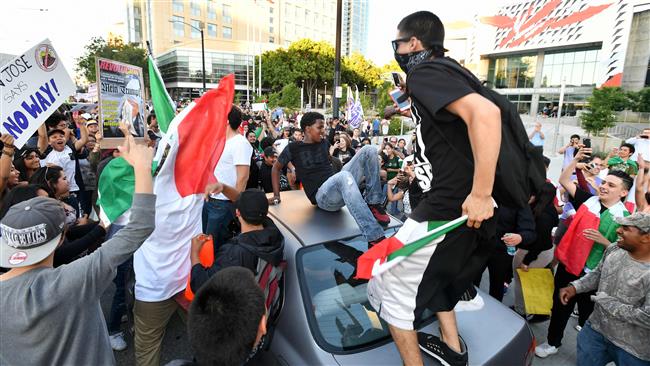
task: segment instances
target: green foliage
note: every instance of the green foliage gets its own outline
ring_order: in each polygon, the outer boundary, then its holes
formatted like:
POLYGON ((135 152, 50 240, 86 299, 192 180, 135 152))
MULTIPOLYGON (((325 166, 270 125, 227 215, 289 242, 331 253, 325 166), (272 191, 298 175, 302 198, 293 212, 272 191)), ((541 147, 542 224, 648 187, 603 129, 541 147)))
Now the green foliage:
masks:
POLYGON ((650 87, 647 87, 637 92, 631 91, 627 92, 627 97, 629 100, 629 109, 635 112, 650 112, 650 87))
MULTIPOLYGON (((300 103, 299 96, 300 87, 304 84, 305 100, 313 100, 313 94, 317 88, 321 92, 325 87, 325 82, 328 82, 327 88, 331 95, 333 86, 332 81, 334 77, 334 62, 335 50, 330 44, 324 41, 318 42, 308 39, 303 39, 292 43, 288 48, 282 48, 272 51, 268 51, 262 54, 262 78, 264 87, 276 91, 292 83, 298 89, 298 107, 300 103)), ((342 58, 341 83, 347 83, 351 85, 357 85, 362 91, 365 84, 368 91, 381 84, 379 68, 359 54, 354 54, 350 57, 342 58)), ((290 92, 295 93, 295 89, 290 92)))
POLYGON ((605 87, 598 89, 594 89, 592 96, 587 99, 590 106, 594 106, 596 108, 606 108, 615 111, 621 111, 626 109, 629 105, 629 100, 624 91, 618 87, 605 87))
POLYGON ((630 108, 631 104, 634 104, 629 97, 629 92, 627 95, 620 87, 605 87, 593 90, 593 94, 587 100, 589 106, 588 110, 580 116, 583 129, 590 133, 596 135, 603 130, 614 126, 616 121, 614 111, 621 111, 630 108))
POLYGON ((598 106, 591 105, 589 109, 584 113, 580 116, 582 127, 589 133, 597 136, 599 132, 607 128, 613 127, 615 124, 616 118, 612 110, 606 107, 598 106))
POLYGON ((378 111, 383 112, 385 108, 394 104, 394 103, 390 97, 389 93, 394 87, 394 83, 385 81, 378 89, 377 94, 378 92, 377 109, 378 111))
POLYGON ((101 37, 93 37, 90 41, 84 48, 84 53, 81 57, 77 58, 77 65, 75 71, 80 73, 90 82, 96 82, 96 58, 104 58, 122 62, 143 68, 143 77, 145 85, 148 87, 149 83, 147 59, 147 54, 145 50, 134 43, 130 44, 126 44, 119 38, 107 41, 101 37))
POLYGON ((400 135, 401 129, 401 118, 399 117, 392 117, 390 121, 389 130, 389 135, 400 135))
POLYGON ((300 90, 295 84, 291 83, 284 86, 281 91, 281 96, 277 105, 277 106, 281 106, 291 108, 300 108, 300 90))

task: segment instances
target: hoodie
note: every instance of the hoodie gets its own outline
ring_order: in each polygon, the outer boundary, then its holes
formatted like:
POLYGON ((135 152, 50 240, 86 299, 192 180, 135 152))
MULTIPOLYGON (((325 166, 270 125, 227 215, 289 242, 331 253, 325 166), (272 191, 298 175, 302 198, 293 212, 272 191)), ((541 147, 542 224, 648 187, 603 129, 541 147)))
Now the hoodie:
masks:
POLYGON ((279 265, 283 258, 284 242, 283 236, 270 218, 266 218, 263 224, 263 229, 240 234, 218 247, 215 257, 214 263, 209 267, 204 267, 199 263, 193 266, 191 272, 190 287, 195 294, 204 283, 220 270, 228 267, 239 266, 250 269, 257 276, 258 259, 261 259, 275 266, 279 265))

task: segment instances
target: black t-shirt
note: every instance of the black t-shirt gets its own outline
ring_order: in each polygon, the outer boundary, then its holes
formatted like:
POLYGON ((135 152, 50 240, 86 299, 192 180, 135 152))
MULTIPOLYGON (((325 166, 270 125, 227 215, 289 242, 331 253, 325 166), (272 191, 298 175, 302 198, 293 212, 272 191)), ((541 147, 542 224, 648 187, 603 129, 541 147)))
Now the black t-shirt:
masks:
POLYGON ((463 120, 445 109, 447 105, 465 96, 474 92, 468 81, 454 71, 437 64, 418 65, 408 74, 407 85, 412 101, 412 113, 416 128, 416 139, 414 157, 414 172, 422 190, 427 195, 413 211, 412 216, 416 221, 443 220, 454 219, 461 216, 461 206, 471 190, 473 181, 473 156, 466 125, 463 120))
POLYGON ((300 179, 306 194, 312 204, 316 204, 316 194, 321 185, 330 177, 335 174, 331 163, 329 153, 329 143, 325 140, 321 140, 321 142, 308 144, 301 142, 291 143, 286 147, 278 158, 281 165, 285 165, 292 162, 296 169, 296 174, 300 179))
POLYGON ((354 157, 355 153, 355 152, 352 148, 348 148, 344 151, 339 148, 335 148, 332 154, 332 156, 338 158, 344 166, 347 162, 348 162, 354 157))
POLYGON ((272 180, 271 175, 272 170, 272 166, 268 165, 263 161, 259 169, 259 183, 261 188, 267 193, 273 192, 272 180))

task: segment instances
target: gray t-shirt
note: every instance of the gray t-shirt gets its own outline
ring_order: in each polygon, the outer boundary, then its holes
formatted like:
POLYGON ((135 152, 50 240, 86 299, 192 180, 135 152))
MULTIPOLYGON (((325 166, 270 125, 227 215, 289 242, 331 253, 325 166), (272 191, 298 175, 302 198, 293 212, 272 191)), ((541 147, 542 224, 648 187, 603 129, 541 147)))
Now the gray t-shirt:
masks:
POLYGON ((99 301, 101 295, 111 283, 116 274, 117 267, 131 256, 151 233, 155 224, 155 194, 135 194, 133 201, 131 219, 128 225, 93 253, 69 264, 54 268, 43 267, 31 270, 19 276, 0 282, 0 341, 2 345, 0 351, 0 365, 114 365, 115 361, 109 341, 107 329, 99 301))
POLYGON ((634 260, 628 252, 615 245, 610 245, 606 250, 602 260, 597 268, 580 279, 571 283, 576 288, 577 294, 596 290, 609 296, 596 301, 594 310, 589 319, 593 329, 600 333, 613 343, 635 356, 646 361, 650 361, 650 349, 649 345, 650 335, 650 263, 645 263, 634 260))

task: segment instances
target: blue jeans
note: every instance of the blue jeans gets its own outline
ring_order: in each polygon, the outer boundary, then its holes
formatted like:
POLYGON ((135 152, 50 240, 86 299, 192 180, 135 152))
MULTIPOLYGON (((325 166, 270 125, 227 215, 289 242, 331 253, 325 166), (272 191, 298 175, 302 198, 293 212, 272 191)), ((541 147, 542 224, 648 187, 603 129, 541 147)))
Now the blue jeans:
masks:
POLYGON ((608 363, 613 361, 616 365, 635 366, 650 365, 650 361, 645 361, 636 357, 614 344, 601 334, 593 329, 588 321, 577 336, 577 366, 604 366, 608 363))
POLYGON ((204 203, 202 214, 202 229, 204 234, 212 235, 214 244, 215 254, 219 245, 229 239, 228 226, 234 218, 234 206, 232 202, 225 200, 210 199, 210 200, 204 203))
MULTIPOLYGON (((126 286, 128 275, 132 268, 133 264, 132 257, 118 266, 116 276, 113 280, 116 287, 116 290, 114 294, 108 319, 107 327, 110 335, 117 333, 120 331, 121 320, 126 311, 126 286)), ((125 226, 112 224, 110 227, 106 235, 106 240, 110 239, 120 230, 125 226)))
POLYGON ((359 150, 351 160, 344 166, 340 172, 332 176, 323 183, 316 194, 316 200, 319 208, 328 211, 337 211, 346 205, 361 231, 368 241, 372 241, 384 236, 384 230, 377 222, 367 204, 382 204, 384 197, 380 182, 378 152, 376 146, 365 146, 359 150), (365 201, 359 190, 358 185, 365 177, 366 195, 365 201))

